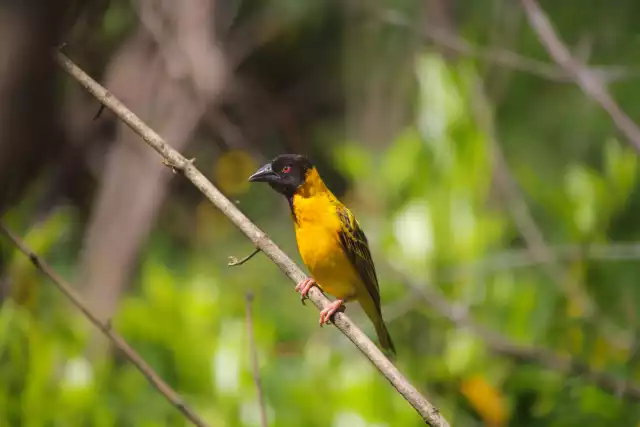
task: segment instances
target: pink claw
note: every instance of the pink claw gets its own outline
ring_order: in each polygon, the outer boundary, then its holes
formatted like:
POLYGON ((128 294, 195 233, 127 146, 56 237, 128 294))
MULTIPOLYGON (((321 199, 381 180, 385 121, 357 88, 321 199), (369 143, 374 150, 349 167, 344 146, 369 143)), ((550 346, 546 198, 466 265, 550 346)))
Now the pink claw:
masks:
POLYGON ((339 299, 332 302, 323 309, 320 313, 320 317, 319 321, 320 325, 321 326, 330 322, 331 316, 337 312, 342 310, 344 307, 343 305, 344 301, 339 299))
POLYGON ((309 291, 310 291, 311 287, 315 286, 316 284, 315 280, 311 278, 306 278, 300 282, 296 285, 295 290, 301 294, 301 299, 303 300, 308 297, 307 296, 309 291))

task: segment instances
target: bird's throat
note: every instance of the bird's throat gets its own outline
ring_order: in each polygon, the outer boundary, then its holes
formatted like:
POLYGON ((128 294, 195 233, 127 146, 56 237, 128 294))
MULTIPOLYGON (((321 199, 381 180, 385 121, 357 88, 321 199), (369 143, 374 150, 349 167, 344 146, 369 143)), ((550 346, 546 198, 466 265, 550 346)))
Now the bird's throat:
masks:
POLYGON ((295 195, 306 198, 312 197, 321 194, 326 193, 330 193, 329 189, 326 186, 320 176, 315 166, 307 171, 303 184, 298 187, 295 193, 295 195))
POLYGON ((319 196, 323 199, 332 200, 336 198, 325 185, 315 167, 314 168, 309 169, 305 177, 304 183, 300 185, 292 195, 287 197, 294 222, 298 223, 298 217, 297 212, 300 208, 305 210, 305 207, 311 205, 306 201, 319 196))

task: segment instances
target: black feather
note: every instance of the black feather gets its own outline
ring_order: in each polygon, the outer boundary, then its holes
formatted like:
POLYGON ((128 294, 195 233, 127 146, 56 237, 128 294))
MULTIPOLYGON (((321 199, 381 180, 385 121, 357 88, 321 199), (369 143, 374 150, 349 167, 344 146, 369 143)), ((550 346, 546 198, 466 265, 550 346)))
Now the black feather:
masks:
POLYGON ((344 206, 340 205, 336 207, 339 218, 343 226, 339 232, 339 238, 344 252, 356 270, 360 278, 366 287, 375 304, 377 310, 381 312, 379 287, 375 268, 369 248, 367 239, 352 213, 344 206))

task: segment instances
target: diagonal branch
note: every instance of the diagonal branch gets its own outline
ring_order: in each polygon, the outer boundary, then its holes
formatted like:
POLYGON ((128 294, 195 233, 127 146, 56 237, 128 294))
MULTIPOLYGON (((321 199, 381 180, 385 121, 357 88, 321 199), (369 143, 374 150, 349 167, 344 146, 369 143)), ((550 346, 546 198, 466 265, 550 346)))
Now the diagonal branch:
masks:
MULTIPOLYGON (((462 38, 451 35, 444 31, 437 28, 424 28, 424 36, 437 44, 472 58, 476 58, 518 71, 525 72, 545 79, 562 83, 573 82, 573 77, 564 68, 528 57, 520 55, 516 52, 502 48, 490 46, 475 46, 462 38)), ((613 81, 628 77, 635 77, 634 73, 630 72, 622 67, 622 66, 612 66, 592 67, 590 72, 606 81, 613 81)))
MULTIPOLYGON (((484 131, 494 156, 495 167, 497 182, 506 199, 507 208, 518 230, 523 237, 527 247, 535 261, 541 265, 546 275, 562 289, 568 300, 580 310, 580 315, 584 321, 610 332, 618 332, 618 328, 603 316, 595 302, 576 279, 566 272, 554 254, 530 211, 526 201, 510 169, 496 136, 488 101, 481 82, 477 82, 475 94, 474 114, 479 125, 484 131)), ((612 343, 610 333, 607 337, 608 342, 612 343)))
POLYGON ((87 305, 66 281, 41 258, 30 249, 17 235, 0 223, 0 232, 7 236, 15 245, 22 252, 28 257, 35 267, 51 280, 54 284, 83 314, 91 323, 103 333, 144 376, 151 385, 155 388, 194 425, 200 427, 209 427, 206 423, 192 410, 184 403, 182 399, 153 369, 120 335, 113 331, 109 323, 100 321, 96 315, 89 309, 87 305))
POLYGON ((594 315, 595 306, 581 289, 577 282, 569 277, 563 270, 549 246, 542 231, 533 217, 524 196, 521 192, 517 182, 511 171, 497 137, 495 128, 491 114, 491 109, 481 81, 476 84, 473 100, 473 113, 479 126, 486 136, 493 158, 496 182, 505 199, 506 207, 518 231, 524 239, 526 246, 534 260, 540 264, 550 279, 555 282, 580 309, 583 315, 594 315))
MULTIPOLYGON (((428 26, 421 29, 421 36, 430 40, 433 44, 450 50, 467 57, 478 59, 504 67, 538 76, 545 79, 562 83, 573 83, 574 78, 566 69, 556 64, 546 62, 522 55, 514 51, 498 47, 474 45, 463 38, 452 34, 442 28, 428 26)), ((592 66, 590 71, 596 76, 607 82, 636 78, 638 73, 636 69, 628 69, 622 65, 592 66)), ((387 10, 380 14, 382 21, 394 25, 411 28, 411 23, 409 19, 394 10, 387 10)))
POLYGON ((605 85, 595 73, 587 68, 573 57, 563 42, 556 33, 551 22, 535 0, 521 0, 523 6, 529 21, 530 25, 552 58, 572 76, 575 81, 585 94, 599 104, 610 116, 617 128, 632 144, 640 152, 640 129, 634 121, 630 119, 609 93, 605 85))
MULTIPOLYGON (((62 54, 58 53, 56 57, 58 64, 133 130, 141 136, 145 142, 161 155, 169 166, 189 180, 263 252, 292 280, 297 283, 306 277, 302 270, 262 231, 256 226, 231 202, 188 160, 172 147, 159 135, 149 127, 115 97, 62 54)), ((368 337, 343 313, 337 313, 334 317, 334 324, 374 365, 380 372, 431 427, 448 427, 449 425, 437 408, 428 401, 384 355, 368 337)), ((317 308, 322 309, 330 302, 318 288, 312 288, 309 294, 311 300, 317 308)))
POLYGON ((624 397, 634 401, 640 401, 640 386, 632 381, 617 377, 606 372, 598 371, 587 364, 572 357, 560 355, 548 349, 518 344, 501 334, 479 324, 472 319, 469 312, 466 308, 452 304, 443 294, 433 287, 421 285, 393 266, 388 266, 414 295, 411 299, 415 301, 416 296, 427 303, 437 314, 451 322, 457 328, 467 330, 482 340, 490 351, 522 362, 535 364, 550 369, 581 377, 587 382, 592 383, 616 396, 624 397))

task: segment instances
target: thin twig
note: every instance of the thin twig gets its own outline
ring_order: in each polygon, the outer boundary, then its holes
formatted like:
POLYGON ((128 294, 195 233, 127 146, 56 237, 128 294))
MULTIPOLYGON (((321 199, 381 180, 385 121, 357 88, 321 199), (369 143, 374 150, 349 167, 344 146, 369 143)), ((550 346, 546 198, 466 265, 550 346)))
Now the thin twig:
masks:
MULTIPOLYGON (((478 46, 471 43, 461 37, 455 36, 444 30, 436 27, 428 26, 421 29, 421 35, 438 46, 444 47, 464 56, 478 59, 509 68, 541 77, 545 79, 562 83, 573 83, 574 79, 570 73, 562 67, 522 55, 512 50, 489 46, 478 46)), ((638 78, 638 73, 634 70, 630 70, 620 65, 613 65, 609 66, 595 66, 591 68, 591 72, 609 82, 615 81, 626 78, 638 78)), ((391 24, 411 27, 410 21, 399 13, 394 11, 386 11, 382 16, 382 20, 391 24)))
MULTIPOLYGON (((507 208, 518 230, 522 236, 532 256, 542 267, 546 275, 562 289, 566 297, 579 309, 581 318, 587 323, 615 332, 620 329, 602 316, 597 305, 583 288, 580 283, 567 273, 559 263, 530 211, 525 198, 520 189, 518 184, 511 171, 496 135, 489 104, 481 82, 476 85, 474 101, 474 113, 480 127, 484 131, 493 154, 497 183, 505 196, 507 208)), ((611 334, 607 334, 606 340, 612 343, 611 334)))
POLYGON ((556 33, 548 17, 535 0, 521 0, 523 6, 529 21, 530 25, 552 58, 572 76, 575 81, 585 94, 599 104, 610 116, 617 128, 632 144, 640 152, 640 129, 634 121, 630 119, 609 93, 606 87, 597 74, 582 64, 572 56, 568 49, 556 33))
MULTIPOLYGON (((540 260, 532 255, 530 250, 525 248, 509 250, 484 257, 475 261, 454 266, 443 272, 440 282, 454 281, 473 276, 479 276, 491 274, 499 271, 533 267, 540 264, 540 260)), ((640 242, 613 242, 608 244, 570 245, 561 245, 549 246, 549 250, 553 253, 555 258, 562 261, 570 261, 585 260, 614 262, 635 261, 640 259, 640 242)))
POLYGON ((95 115, 94 114, 93 120, 97 120, 102 114, 105 108, 103 104, 100 104, 100 106, 98 110, 95 115))
POLYGON ((232 256, 229 257, 230 262, 229 260, 228 266, 237 266, 241 265, 245 263, 255 256, 256 254, 260 252, 260 248, 256 248, 253 252, 246 256, 241 259, 237 259, 236 257, 232 256))
POLYGON ((442 293, 432 286, 424 286, 392 266, 388 266, 413 295, 409 298, 415 300, 416 296, 426 302, 430 308, 449 321, 458 328, 467 330, 480 338, 491 351, 514 359, 518 361, 539 365, 554 370, 581 377, 587 382, 592 383, 616 396, 624 397, 640 402, 640 385, 628 380, 616 377, 608 373, 597 371, 584 362, 576 360, 571 357, 559 355, 547 349, 517 344, 513 342, 506 336, 480 325, 472 319, 469 312, 466 308, 452 304, 442 293))
MULTIPOLYGON (((56 59, 60 66, 66 71, 108 108, 112 110, 115 114, 166 160, 169 165, 187 178, 263 252, 296 284, 306 277, 302 270, 262 231, 256 226, 203 175, 199 170, 110 93, 61 53, 56 53, 56 59)), ((343 313, 336 313, 333 323, 376 367, 380 372, 431 427, 444 427, 449 425, 437 408, 428 401, 405 377, 350 318, 343 313)), ((324 308, 330 301, 314 286, 308 296, 318 309, 324 308)))
MULTIPOLYGON (((509 250, 482 258, 478 260, 448 268, 439 275, 439 283, 444 283, 462 280, 475 279, 501 271, 532 267, 540 265, 540 260, 532 256, 529 248, 509 250)), ((616 262, 635 261, 640 259, 640 242, 612 242, 608 244, 575 245, 567 244, 548 247, 558 260, 586 260, 608 262, 616 262)), ((631 351, 635 346, 630 342, 634 340, 633 334, 629 334, 622 331, 616 331, 607 335, 609 341, 614 347, 623 351, 631 351)), ((390 315, 391 320, 415 308, 417 302, 415 296, 411 295, 404 299, 385 308, 391 313, 396 313, 390 315)))
POLYGON ((257 350, 255 340, 253 322, 252 303, 254 298, 252 293, 248 292, 246 296, 246 322, 252 371, 253 378, 256 388, 260 412, 261 427, 268 427, 266 408, 260 375, 257 350))
POLYGON ((567 275, 558 263, 541 230, 530 211, 524 196, 521 192, 518 184, 511 171, 496 135, 489 103, 483 87, 482 82, 478 81, 473 99, 473 112, 478 125, 484 133, 492 153, 497 184, 504 197, 507 209, 516 227, 532 256, 543 268, 545 272, 581 310, 585 317, 594 314, 595 306, 581 289, 578 284, 567 275))
POLYGON ((82 299, 64 279, 41 258, 30 249, 17 235, 7 228, 4 224, 0 223, 0 231, 8 237, 15 245, 21 251, 29 258, 33 265, 52 281, 57 288, 76 306, 89 321, 104 334, 143 375, 152 386, 157 390, 194 425, 200 427, 208 427, 205 421, 186 405, 183 400, 154 370, 120 335, 113 331, 109 322, 101 322, 82 299))

